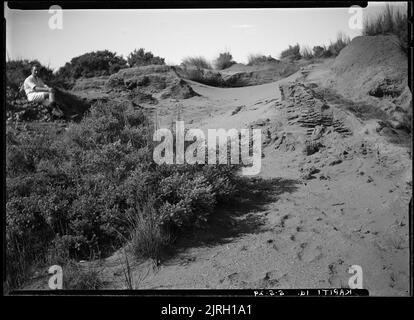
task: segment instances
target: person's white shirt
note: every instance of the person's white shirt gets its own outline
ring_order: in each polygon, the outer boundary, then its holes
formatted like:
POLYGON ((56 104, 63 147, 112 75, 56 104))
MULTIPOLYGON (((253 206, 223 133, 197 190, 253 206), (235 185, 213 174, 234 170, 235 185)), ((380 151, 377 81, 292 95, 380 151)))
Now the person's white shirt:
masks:
POLYGON ((36 86, 40 87, 44 87, 48 88, 48 86, 44 84, 44 82, 38 77, 36 77, 32 75, 31 75, 25 79, 24 84, 24 90, 27 96, 31 93, 36 92, 34 89, 36 86))

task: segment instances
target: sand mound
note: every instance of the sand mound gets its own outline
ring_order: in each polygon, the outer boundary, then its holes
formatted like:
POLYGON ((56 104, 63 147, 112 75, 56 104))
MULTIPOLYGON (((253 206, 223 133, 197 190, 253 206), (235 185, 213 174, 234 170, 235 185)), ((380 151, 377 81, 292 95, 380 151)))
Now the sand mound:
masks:
POLYGON ((227 69, 221 71, 224 80, 229 83, 241 83, 247 86, 258 85, 272 82, 277 81, 290 75, 298 71, 300 67, 298 64, 294 63, 278 61, 273 61, 271 62, 265 62, 249 66, 250 65, 236 64, 232 66, 227 69))
POLYGON ((228 68, 223 70, 210 70, 193 67, 181 68, 177 68, 177 72, 181 77, 212 86, 219 87, 240 87, 264 84, 276 81, 289 76, 299 70, 300 66, 299 64, 287 62, 276 61, 274 62, 265 62, 260 64, 249 66, 240 63, 235 64, 228 68))
POLYGON ((149 66, 137 67, 133 68, 123 69, 117 73, 110 76, 106 84, 107 87, 113 89, 128 90, 139 95, 153 95, 159 98, 164 98, 187 99, 197 95, 187 83, 176 74, 174 67, 162 65, 151 65, 149 66))
POLYGON ((395 127, 404 127, 411 129, 411 119, 412 115, 411 104, 411 93, 407 85, 408 81, 408 64, 407 57, 400 49, 397 38, 391 35, 384 36, 364 36, 354 38, 350 44, 341 51, 332 66, 332 70, 336 74, 338 87, 338 91, 345 96, 355 100, 364 100, 380 108, 390 116, 390 120, 395 127))

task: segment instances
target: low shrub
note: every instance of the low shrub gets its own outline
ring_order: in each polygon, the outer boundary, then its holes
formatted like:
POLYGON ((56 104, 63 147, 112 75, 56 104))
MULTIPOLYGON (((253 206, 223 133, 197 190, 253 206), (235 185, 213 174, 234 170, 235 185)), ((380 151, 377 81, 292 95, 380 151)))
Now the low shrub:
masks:
POLYGON ((154 56, 152 52, 148 51, 149 52, 145 52, 144 48, 141 48, 137 50, 136 49, 128 55, 127 60, 129 66, 132 67, 151 65, 165 65, 165 59, 158 56, 154 56))
POLYGON ((314 46, 312 52, 313 50, 313 56, 316 58, 326 58, 332 56, 331 52, 328 49, 325 45, 323 46, 314 46))
POLYGON ((217 70, 221 70, 226 69, 230 67, 234 64, 236 63, 233 59, 232 55, 228 52, 223 52, 225 53, 220 53, 218 57, 215 61, 215 63, 214 63, 217 70))
POLYGON ((115 73, 124 68, 127 68, 127 62, 123 57, 119 56, 115 53, 108 50, 103 50, 86 53, 73 58, 56 72, 56 81, 58 85, 65 89, 71 89, 75 82, 75 80, 82 77, 87 78, 110 75, 115 73))
POLYGON ((200 56, 196 57, 188 57, 183 59, 181 65, 187 68, 189 67, 193 67, 201 69, 212 69, 212 68, 211 64, 203 57, 200 56))
POLYGON ((289 45, 289 48, 282 51, 280 55, 280 58, 287 58, 291 60, 299 60, 301 57, 300 48, 299 44, 297 44, 293 46, 289 45))
POLYGON ((67 129, 60 132, 51 132, 39 127, 30 129, 7 127, 6 172, 7 176, 6 195, 6 267, 9 287, 13 288, 22 284, 30 272, 30 267, 37 263, 62 262, 73 259, 92 259, 105 256, 124 245, 127 239, 132 239, 136 254, 145 257, 157 257, 164 246, 186 231, 203 226, 216 206, 232 198, 235 193, 237 167, 222 165, 157 165, 153 162, 152 153, 154 146, 152 139, 153 128, 143 111, 122 103, 99 103, 94 104, 87 115, 78 123, 72 123, 67 129))
POLYGON ((258 65, 269 62, 277 62, 277 60, 269 55, 270 56, 267 56, 259 54, 252 54, 248 56, 248 64, 246 64, 250 66, 254 65, 258 65))
POLYGON ((71 261, 63 267, 63 290, 97 290, 103 288, 103 283, 100 279, 98 270, 94 268, 90 268, 79 266, 76 262, 71 261))

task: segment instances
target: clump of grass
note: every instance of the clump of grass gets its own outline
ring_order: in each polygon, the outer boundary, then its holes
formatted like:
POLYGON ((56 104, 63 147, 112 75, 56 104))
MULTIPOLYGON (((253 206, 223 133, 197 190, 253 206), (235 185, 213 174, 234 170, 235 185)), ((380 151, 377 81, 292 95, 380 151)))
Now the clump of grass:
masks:
POLYGON ((282 51, 280 55, 280 58, 288 58, 291 60, 299 60, 301 57, 299 44, 297 44, 293 46, 289 45, 289 48, 282 51))
POLYGON ((216 69, 221 70, 228 68, 234 64, 236 63, 233 59, 232 55, 228 52, 223 52, 225 53, 220 53, 218 57, 215 61, 215 65, 216 69))
POLYGON ((351 42, 351 40, 349 36, 347 36, 341 32, 340 31, 337 35, 337 39, 333 42, 332 41, 328 47, 328 50, 332 56, 337 56, 341 51, 344 48, 351 42))
POLYGON ((153 260, 152 261, 152 266, 151 266, 144 272, 142 272, 138 274, 133 272, 126 252, 124 250, 125 263, 125 267, 123 268, 124 276, 125 287, 130 290, 135 290, 140 288, 142 283, 148 276, 151 270, 151 268, 153 269, 157 266, 157 262, 153 260))
POLYGON ((408 17, 406 12, 404 12, 399 8, 393 7, 387 4, 383 10, 379 15, 375 17, 364 21, 363 31, 363 35, 368 36, 382 35, 393 34, 397 36, 399 41, 399 46, 404 52, 408 53, 408 17))
POLYGON ((331 52, 328 49, 326 45, 321 45, 323 46, 314 46, 312 50, 313 52, 313 57, 316 58, 324 58, 332 56, 331 52))
POLYGON ((248 64, 249 66, 256 65, 268 62, 276 62, 277 60, 269 55, 270 56, 266 56, 261 54, 250 54, 248 57, 248 64))
POLYGON ((311 60, 313 57, 312 51, 308 46, 307 48, 306 46, 301 49, 301 55, 304 59, 308 60, 311 60))
POLYGON ((70 262, 63 268, 63 289, 68 290, 97 290, 103 287, 103 283, 99 277, 99 272, 95 268, 89 269, 84 268, 80 266, 74 262, 70 262))
POLYGON ((151 258, 159 262, 161 255, 161 250, 172 242, 172 238, 168 231, 163 227, 161 218, 155 208, 154 201, 148 200, 144 205, 133 213, 129 213, 129 219, 131 243, 133 254, 138 258, 151 258))
POLYGON ((210 63, 203 57, 202 56, 199 56, 195 57, 187 57, 183 59, 181 64, 185 67, 194 67, 204 69, 212 69, 212 67, 210 63))

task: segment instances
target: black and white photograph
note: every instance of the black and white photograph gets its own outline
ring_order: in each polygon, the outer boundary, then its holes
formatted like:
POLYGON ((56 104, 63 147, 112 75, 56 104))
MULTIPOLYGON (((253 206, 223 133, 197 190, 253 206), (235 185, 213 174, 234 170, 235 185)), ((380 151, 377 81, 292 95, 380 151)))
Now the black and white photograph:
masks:
MULTIPOLYGON (((254 296, 336 296, 411 297, 412 151, 412 95, 410 2, 367 2, 363 5, 340 5, 327 2, 309 5, 255 6, 225 7, 204 6, 156 7, 123 7, 111 2, 96 8, 67 3, 30 5, 4 1, 4 43, 3 170, 4 246, 3 295, 85 292, 92 294, 179 292, 196 290, 254 296)), ((203 312, 212 317, 225 313, 236 315, 252 313, 248 304, 203 312)), ((197 309, 167 305, 158 314, 195 317, 197 309)))

